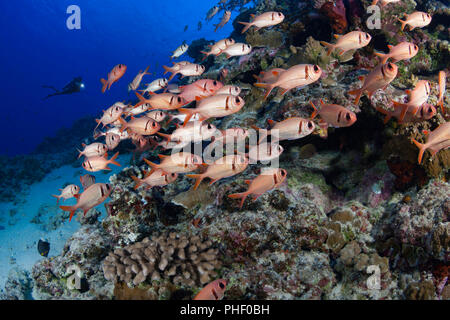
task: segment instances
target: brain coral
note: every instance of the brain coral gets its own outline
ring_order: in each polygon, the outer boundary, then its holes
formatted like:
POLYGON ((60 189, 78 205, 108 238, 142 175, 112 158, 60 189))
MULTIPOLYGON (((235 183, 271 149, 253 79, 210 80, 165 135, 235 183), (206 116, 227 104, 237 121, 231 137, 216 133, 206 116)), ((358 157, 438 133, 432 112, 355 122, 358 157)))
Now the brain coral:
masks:
POLYGON ((212 241, 204 241, 198 236, 193 236, 179 235, 173 232, 171 233, 154 234, 151 238, 146 238, 141 241, 123 248, 116 249, 107 256, 103 263, 103 269, 104 275, 107 280, 116 282, 121 281, 138 285, 148 280, 170 279, 176 285, 193 287, 203 285, 209 282, 217 276, 214 270, 220 268, 221 264, 218 258, 218 249, 212 248, 212 241))

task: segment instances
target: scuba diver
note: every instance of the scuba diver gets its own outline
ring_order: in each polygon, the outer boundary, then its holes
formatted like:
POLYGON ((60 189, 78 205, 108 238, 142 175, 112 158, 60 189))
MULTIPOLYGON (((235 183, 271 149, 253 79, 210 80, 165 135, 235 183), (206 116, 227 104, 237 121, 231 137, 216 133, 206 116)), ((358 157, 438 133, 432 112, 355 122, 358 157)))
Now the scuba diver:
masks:
POLYGON ((59 90, 52 86, 47 86, 45 85, 41 87, 46 88, 52 89, 56 92, 51 94, 43 98, 43 100, 47 99, 50 97, 58 95, 70 94, 74 93, 79 92, 84 89, 84 85, 81 77, 77 77, 73 79, 73 80, 60 90, 59 90))

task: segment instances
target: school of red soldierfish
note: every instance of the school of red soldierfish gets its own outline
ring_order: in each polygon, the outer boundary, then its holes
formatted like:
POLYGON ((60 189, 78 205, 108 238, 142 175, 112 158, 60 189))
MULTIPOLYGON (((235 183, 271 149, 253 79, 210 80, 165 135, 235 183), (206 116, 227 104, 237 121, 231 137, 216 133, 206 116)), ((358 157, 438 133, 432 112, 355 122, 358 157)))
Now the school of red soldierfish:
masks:
MULTIPOLYGON (((138 90, 148 69, 140 72, 128 86, 128 91, 134 91, 140 102, 133 106, 118 102, 104 111, 94 131, 94 139, 105 135, 105 143, 83 144, 83 150, 79 151, 79 157, 85 156, 82 167, 91 172, 110 169, 109 164, 120 166, 116 161, 118 152, 108 159, 108 151, 114 150, 122 140, 131 139, 140 151, 160 146, 164 149, 180 149, 191 144, 213 139, 212 144, 245 141, 249 131, 241 128, 231 128, 221 131, 204 120, 229 116, 240 111, 245 105, 244 99, 239 96, 241 88, 212 79, 201 79, 184 86, 169 85, 169 81, 179 74, 183 77, 201 76, 206 70, 203 65, 183 61, 174 63, 171 67, 164 66, 165 73, 172 73, 169 79, 157 79, 146 85, 146 89, 138 90), (159 132, 164 119, 181 121, 170 135, 159 132), (165 140, 159 143, 154 135, 162 136, 165 140), (107 130, 103 132, 96 131, 100 124, 107 130), (195 101, 195 108, 185 107, 195 101), (164 89, 164 93, 155 93, 164 89)), ((349 127, 357 121, 356 114, 339 105, 327 103, 320 99, 320 106, 310 102, 314 110, 310 119, 294 117, 278 122, 269 120, 270 129, 253 128, 259 131, 259 144, 251 147, 248 153, 227 155, 207 165, 202 157, 188 152, 174 152, 170 155, 160 155, 160 164, 144 159, 151 169, 144 172, 144 179, 133 176, 136 189, 144 185, 147 189, 157 186, 165 186, 176 181, 179 174, 185 174, 196 181, 194 186, 195 190, 205 178, 210 178, 210 185, 221 179, 234 176, 243 172, 249 165, 249 160, 260 161, 276 159, 284 152, 278 141, 300 139, 312 133, 315 129, 314 118, 320 117, 319 126, 324 129, 328 127, 349 127), (207 170, 198 174, 191 173, 204 165, 207 170), (268 136, 272 137, 271 144, 260 144, 268 136)), ((358 78, 363 82, 361 88, 348 92, 356 97, 354 103, 358 105, 361 95, 367 92, 370 99, 377 90, 384 89, 396 78, 398 69, 394 62, 413 58, 419 51, 418 46, 407 42, 402 42, 394 46, 389 46, 388 54, 376 53, 382 61, 367 76, 358 78)), ((277 88, 284 94, 295 88, 301 88, 319 80, 323 73, 318 65, 300 64, 287 69, 276 68, 262 72, 257 76, 255 86, 266 90, 265 99, 277 88)), ((393 101, 394 111, 376 109, 386 115, 385 123, 394 116, 400 123, 427 120, 436 115, 436 108, 426 103, 431 91, 429 81, 419 80, 413 90, 406 90, 410 100, 406 103, 393 101)), ((113 188, 109 184, 95 183, 95 177, 88 174, 80 178, 84 190, 81 194, 77 185, 70 185, 63 189, 56 199, 78 198, 75 206, 60 206, 62 210, 70 212, 70 221, 77 208, 85 212, 103 202, 110 194, 113 188)), ((246 180, 248 191, 229 195, 232 199, 240 199, 240 208, 249 195, 255 200, 263 194, 281 185, 287 177, 287 171, 278 167, 264 170, 253 180, 246 180)), ((425 150, 430 150, 433 156, 440 150, 450 148, 450 121, 431 132, 424 132, 427 142, 423 144, 412 140, 420 150, 418 161, 420 164, 425 150)), ((320 43, 328 49, 328 56, 336 49, 341 55, 348 51, 363 48, 369 44, 371 37, 367 32, 353 31, 341 36, 336 36, 336 44, 320 43)), ((252 47, 244 43, 237 43, 232 39, 223 39, 210 46, 208 51, 202 51, 205 57, 225 54, 227 58, 246 55, 252 51, 252 47)), ((242 33, 253 27, 258 30, 280 24, 285 18, 281 12, 267 12, 253 18, 251 22, 238 22, 244 25, 242 33)), ((209 284, 197 295, 196 299, 222 299, 227 281, 220 279, 209 284)), ((431 21, 431 15, 421 12, 414 12, 401 21, 401 30, 408 24, 411 30, 427 26, 431 21)), ((107 90, 125 74, 127 66, 119 64, 110 71, 106 80, 101 78, 103 93, 107 90)), ((444 114, 445 71, 440 71, 439 76, 439 105, 444 114)), ((176 59, 185 54, 190 46, 183 44, 173 52, 171 59, 176 59)), ((215 30, 222 27, 230 20, 231 12, 226 12, 215 30)), ((399 0, 380 0, 383 6, 399 0)), ((212 10, 207 14, 214 16, 218 10, 212 10)))

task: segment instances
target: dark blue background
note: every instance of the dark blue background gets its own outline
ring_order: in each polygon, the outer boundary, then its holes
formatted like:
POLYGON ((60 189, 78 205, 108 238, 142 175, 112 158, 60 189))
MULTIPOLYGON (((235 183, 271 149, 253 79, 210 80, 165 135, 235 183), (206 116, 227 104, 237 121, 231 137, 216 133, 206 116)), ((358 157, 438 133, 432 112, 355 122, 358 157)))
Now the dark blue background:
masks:
POLYGON ((139 71, 150 64, 150 72, 158 71, 157 75, 145 76, 143 84, 161 75, 162 65, 170 63, 169 58, 171 52, 185 40, 189 43, 193 40, 201 38, 216 40, 229 36, 232 30, 231 21, 238 15, 234 11, 231 20, 226 27, 215 33, 213 25, 219 22, 223 11, 207 24, 205 20, 206 13, 218 0, 166 0, 162 1, 146 0, 114 0, 106 1, 84 0, 16 0, 0 2, 0 49, 1 72, 0 95, 3 113, 0 119, 0 154, 22 154, 31 152, 46 136, 53 135, 59 128, 71 126, 74 121, 86 115, 97 115, 115 102, 128 98, 127 86, 139 71), (76 76, 82 76, 86 87, 83 92, 71 95, 58 96, 42 101, 43 97, 53 91, 41 87, 48 84, 61 88, 76 76), (124 77, 105 94, 101 93, 100 78, 105 78, 112 67, 119 63, 126 64, 128 69, 124 77), (67 30, 66 21, 69 16, 66 12, 68 5, 78 5, 81 9, 81 30, 67 30), (201 19, 203 26, 202 31, 197 31, 197 24, 201 19), (183 33, 184 25, 189 25, 188 31, 183 33))

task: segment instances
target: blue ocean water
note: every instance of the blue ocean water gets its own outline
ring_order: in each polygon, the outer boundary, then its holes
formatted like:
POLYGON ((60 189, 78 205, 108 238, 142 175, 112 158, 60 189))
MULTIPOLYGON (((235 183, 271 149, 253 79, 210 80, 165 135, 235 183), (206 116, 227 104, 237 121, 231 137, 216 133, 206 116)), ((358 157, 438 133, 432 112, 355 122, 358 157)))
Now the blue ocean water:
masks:
MULTIPOLYGON (((0 95, 3 107, 3 115, 0 119, 0 154, 14 155, 30 153, 47 136, 53 136, 59 128, 71 126, 75 120, 87 115, 96 115, 117 101, 121 101, 128 95, 127 86, 139 71, 150 65, 149 71, 155 74, 145 77, 143 83, 161 76, 162 65, 170 63, 169 56, 185 40, 188 44, 193 40, 201 38, 216 40, 229 36, 232 30, 231 22, 215 33, 213 25, 220 21, 221 13, 208 23, 205 20, 206 12, 216 4, 217 0, 173 0, 159 1, 137 0, 98 1, 78 0, 19 0, 0 2, 0 34, 2 70, 0 81, 0 95), (56 96, 44 101, 41 99, 54 91, 41 87, 46 85, 62 88, 76 76, 82 76, 86 90, 70 95, 56 96), (101 93, 100 77, 106 78, 109 71, 118 63, 126 64, 128 68, 124 77, 105 94, 101 93), (69 30, 65 24, 69 16, 66 12, 69 5, 77 5, 81 11, 81 30, 69 30), (197 25, 200 20, 204 26, 198 32, 197 25), (184 32, 186 24, 189 28, 184 32)), ((186 54, 182 59, 191 60, 186 54)))

